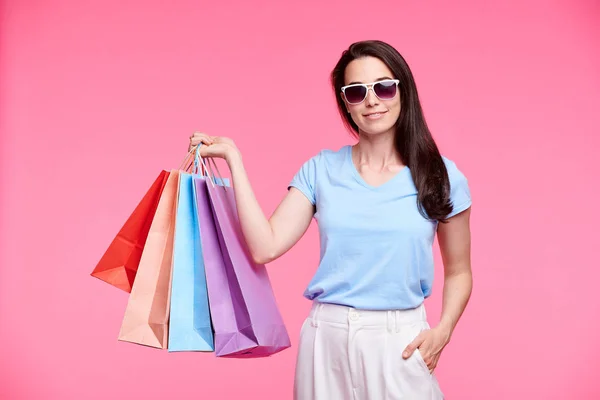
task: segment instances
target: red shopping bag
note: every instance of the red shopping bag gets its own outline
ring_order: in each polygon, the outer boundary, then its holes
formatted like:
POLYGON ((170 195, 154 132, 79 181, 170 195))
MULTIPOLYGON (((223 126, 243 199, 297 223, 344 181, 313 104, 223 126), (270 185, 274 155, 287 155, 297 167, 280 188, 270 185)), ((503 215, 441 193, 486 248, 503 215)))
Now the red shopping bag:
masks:
POLYGON ((130 292, 134 281, 153 218, 169 175, 168 171, 163 169, 114 239, 93 271, 91 275, 127 292, 130 292))

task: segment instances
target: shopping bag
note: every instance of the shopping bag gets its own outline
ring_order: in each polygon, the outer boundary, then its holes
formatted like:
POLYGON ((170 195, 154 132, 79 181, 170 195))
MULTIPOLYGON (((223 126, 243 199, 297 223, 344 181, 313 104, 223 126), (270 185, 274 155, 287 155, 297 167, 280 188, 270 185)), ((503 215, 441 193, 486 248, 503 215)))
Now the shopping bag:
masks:
POLYGON ((244 302, 236 279, 228 279, 226 266, 224 261, 207 190, 207 179, 203 177, 195 177, 194 181, 196 192, 201 243, 203 251, 203 258, 207 283, 210 313, 214 331, 215 351, 217 356, 222 356, 239 353, 254 348, 257 344, 252 332, 245 332, 242 328, 251 325, 243 306, 235 306, 244 302))
POLYGON ((173 266, 171 292, 169 332, 168 351, 214 351, 214 340, 210 315, 202 245, 200 239, 200 230, 198 222, 198 208, 209 207, 208 203, 197 204, 194 181, 195 174, 182 173, 180 178, 176 220, 173 253, 173 266))
POLYGON ((257 342, 251 330, 243 329, 251 324, 248 315, 243 306, 243 296, 235 278, 229 279, 210 203, 207 186, 207 178, 194 178, 198 208, 198 214, 205 272, 207 283, 210 313, 214 331, 215 351, 217 356, 223 356, 236 354, 244 352, 257 346, 257 342))
POLYGON ((120 340, 165 349, 168 343, 169 298, 170 294, 175 217, 180 170, 171 170, 160 199, 141 258, 136 277, 129 298, 118 338, 120 340))
POLYGON ((127 292, 131 292, 131 288, 138 268, 141 256, 157 206, 169 174, 169 171, 161 171, 150 188, 117 234, 93 271, 91 275, 127 292))
MULTIPOLYGON (((216 341, 216 356, 245 357, 249 358, 270 356, 291 346, 289 336, 278 308, 265 266, 254 263, 248 251, 238 218, 233 187, 217 185, 208 178, 205 183, 213 217, 215 230, 221 251, 221 260, 224 271, 218 271, 217 278, 207 280, 216 341)), ((196 184, 203 181, 195 180, 196 184)))

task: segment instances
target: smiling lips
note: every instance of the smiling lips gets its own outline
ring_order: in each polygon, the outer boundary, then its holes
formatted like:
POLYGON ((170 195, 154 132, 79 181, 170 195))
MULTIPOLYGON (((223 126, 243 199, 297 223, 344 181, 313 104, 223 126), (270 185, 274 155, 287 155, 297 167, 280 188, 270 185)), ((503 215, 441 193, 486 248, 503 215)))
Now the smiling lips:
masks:
POLYGON ((381 118, 387 111, 381 111, 379 112, 373 112, 368 114, 364 114, 364 117, 368 118, 366 119, 371 119, 373 120, 381 118))

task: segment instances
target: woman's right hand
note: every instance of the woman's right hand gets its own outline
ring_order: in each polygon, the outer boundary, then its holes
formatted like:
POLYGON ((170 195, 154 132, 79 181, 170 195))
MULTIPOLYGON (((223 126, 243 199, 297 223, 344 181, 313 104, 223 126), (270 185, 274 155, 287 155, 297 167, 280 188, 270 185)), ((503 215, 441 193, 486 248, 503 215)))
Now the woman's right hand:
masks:
POLYGON ((190 151, 201 143, 200 154, 201 157, 213 157, 222 158, 228 161, 233 156, 239 154, 239 151, 232 139, 226 137, 214 136, 210 136, 196 131, 190 138, 189 152, 190 151))

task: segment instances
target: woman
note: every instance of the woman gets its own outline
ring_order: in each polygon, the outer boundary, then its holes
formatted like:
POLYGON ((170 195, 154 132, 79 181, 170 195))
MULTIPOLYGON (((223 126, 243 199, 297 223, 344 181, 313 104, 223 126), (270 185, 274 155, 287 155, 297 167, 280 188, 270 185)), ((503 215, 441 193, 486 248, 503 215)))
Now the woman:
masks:
POLYGON ((454 162, 441 155, 426 125, 412 74, 403 57, 392 46, 380 41, 365 41, 352 44, 344 53, 332 72, 331 78, 341 117, 358 139, 358 144, 345 146, 337 151, 324 150, 306 161, 291 181, 288 192, 269 220, 258 204, 243 166, 241 155, 230 139, 196 133, 191 138, 190 147, 203 143, 202 156, 224 158, 230 167, 241 226, 251 254, 257 263, 264 264, 276 259, 292 247, 306 231, 313 217, 318 221, 321 243, 320 265, 304 294, 314 304, 301 330, 294 386, 294 399, 442 399, 443 395, 433 372, 470 297, 472 282, 470 263, 470 193, 467 181, 454 162), (432 247, 436 231, 444 265, 443 309, 440 321, 433 329, 428 325, 423 302, 431 293, 434 272, 432 247))

